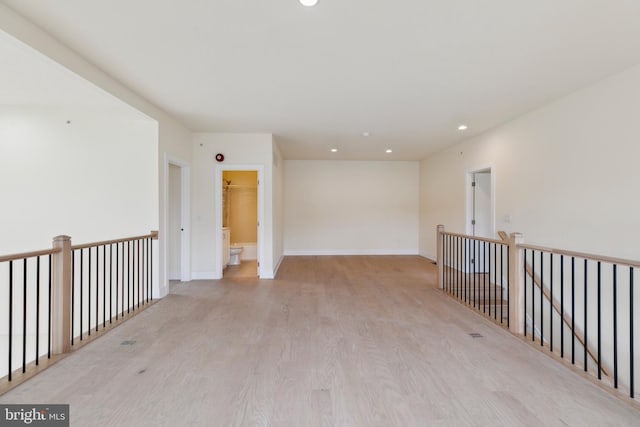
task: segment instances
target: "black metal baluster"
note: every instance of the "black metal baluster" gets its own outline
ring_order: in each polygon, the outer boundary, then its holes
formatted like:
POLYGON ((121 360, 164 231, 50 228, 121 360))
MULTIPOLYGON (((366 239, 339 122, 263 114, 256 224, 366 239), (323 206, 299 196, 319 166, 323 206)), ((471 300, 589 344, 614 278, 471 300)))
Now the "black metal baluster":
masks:
POLYGON ((458 270, 456 273, 456 298, 460 300, 460 285, 462 281, 461 271, 462 265, 462 251, 461 238, 458 236, 456 239, 457 262, 456 263, 458 266, 458 270))
MULTIPOLYGON (((503 321, 503 309, 504 303, 503 299, 504 291, 504 277, 503 273, 504 257, 503 251, 504 245, 500 244, 500 253, 501 257, 500 270, 501 275, 500 278, 501 291, 500 300, 500 313, 501 317, 500 322, 502 325, 503 321)), ((494 310, 494 316, 497 311, 497 307, 496 305, 496 310, 494 310)))
POLYGON ((13 262, 11 259, 9 262, 9 325, 8 336, 8 381, 12 381, 12 371, 13 333, 13 262))
POLYGON ((541 324, 540 331, 540 344, 542 348, 544 339, 544 313, 543 309, 544 299, 544 291, 543 293, 544 285, 544 252, 540 250, 540 320, 541 324))
MULTIPOLYGON (((151 283, 153 283, 153 243, 151 240, 150 242, 151 255, 150 260, 150 275, 151 283)), ((152 294, 151 295, 150 299, 152 300, 153 299, 152 294)))
POLYGON ((467 296, 469 273, 469 241, 466 237, 465 240, 465 267, 464 294, 464 298, 465 304, 467 301, 467 296))
POLYGON ((476 306, 476 278, 477 270, 476 272, 477 257, 476 248, 477 242, 474 238, 474 240, 472 240, 473 248, 473 256, 472 260, 473 270, 473 303, 474 309, 476 306))
POLYGON ((132 256, 131 251, 131 241, 128 241, 127 244, 127 313, 130 313, 132 296, 131 297, 132 277, 131 260, 132 256))
POLYGON ((446 284, 445 275, 446 259, 445 261, 446 253, 446 238, 444 234, 440 234, 440 238, 443 249, 442 266, 442 278, 441 276, 443 286, 443 290, 447 291, 446 290, 446 284))
POLYGON ((96 246, 96 272, 95 276, 96 284, 96 302, 95 300, 96 306, 95 318, 96 328, 96 332, 98 332, 99 326, 99 248, 100 247, 96 246))
MULTIPOLYGON (((498 246, 495 242, 493 245, 493 314, 494 320, 497 315, 496 313, 498 310, 498 251, 498 246)), ((491 316, 491 313, 488 314, 491 316)))
POLYGON ((125 310, 125 258, 126 246, 125 242, 122 242, 122 252, 121 263, 122 261, 121 284, 122 288, 121 289, 121 314, 124 318, 125 310))
POLYGON ((550 296, 549 301, 550 299, 549 306, 550 304, 549 316, 550 338, 549 337, 550 348, 550 352, 554 353, 553 352, 553 285, 554 281, 553 262, 553 253, 549 253, 550 273, 550 296))
POLYGON ((561 358, 565 357, 564 356, 564 255, 560 255, 560 265, 561 269, 560 278, 561 284, 560 282, 561 290, 561 304, 560 323, 561 329, 560 327, 561 341, 561 358))
MULTIPOLYGON (((110 310, 109 311, 110 315, 109 318, 110 324, 112 324, 113 314, 113 256, 113 246, 112 242, 109 246, 110 249, 109 254, 109 306, 110 310)), ((117 303, 117 296, 116 298, 116 305, 117 303)), ((115 275, 117 276, 117 271, 115 275)), ((117 282, 117 277, 116 279, 117 282)))
POLYGON ((88 313, 88 336, 92 335, 91 334, 91 312, 90 314, 91 308, 91 269, 92 265, 91 260, 91 247, 87 248, 88 256, 88 281, 87 285, 88 291, 87 309, 88 313))
POLYGON ((509 329, 510 325, 510 309, 509 311, 510 303, 510 252, 510 248, 511 247, 507 246, 507 326, 509 329))
POLYGON ((27 319, 27 258, 24 258, 23 261, 23 338, 22 361, 22 372, 25 373, 26 371, 26 341, 27 319))
POLYGON ((103 305, 103 330, 106 326, 106 245, 104 245, 103 248, 103 263, 102 261, 103 267, 103 305))
POLYGON ((140 307, 141 293, 142 289, 141 272, 142 272, 140 246, 140 241, 138 238, 137 242, 138 262, 137 261, 138 279, 138 308, 140 307))
POLYGON ((462 292, 461 294, 463 279, 463 249, 462 238, 458 236, 458 273, 457 288, 456 295, 457 299, 461 299, 462 292))
POLYGON ((76 251, 71 249, 72 260, 71 261, 72 265, 71 272, 72 279, 71 282, 71 293, 72 297, 71 310, 71 345, 74 345, 74 335, 75 327, 74 329, 75 321, 75 263, 75 257, 76 251))
MULTIPOLYGON (((48 280, 48 339, 48 358, 51 359, 51 343, 52 335, 51 337, 52 330, 51 326, 52 320, 52 300, 51 302, 52 294, 52 255, 50 253, 47 260, 49 261, 48 266, 49 273, 48 280)), ((73 321, 73 316, 71 318, 73 321)))
POLYGON ((588 275, 588 260, 584 258, 584 317, 583 315, 584 321, 584 352, 583 356, 584 362, 584 371, 587 372, 588 370, 587 350, 588 348, 588 333, 587 310, 587 302, 588 298, 587 287, 588 283, 587 279, 588 275))
POLYGON ((572 257, 571 262, 571 316, 572 320, 571 325, 571 330, 572 334, 571 341, 571 360, 572 364, 575 364, 575 257, 572 257))
POLYGON ((486 293, 486 279, 487 269, 486 248, 486 242, 484 241, 482 242, 483 246, 482 254, 483 262, 482 274, 483 280, 483 289, 482 293, 483 297, 483 313, 486 313, 487 302, 486 293))
POLYGON ((527 294, 526 290, 527 278, 527 271, 526 267, 527 259, 527 249, 524 249, 523 252, 524 253, 523 260, 524 258, 523 267, 523 271, 524 281, 523 279, 524 287, 523 291, 524 303, 523 311, 525 315, 523 320, 524 324, 524 334, 525 338, 527 335, 526 320, 526 316, 527 294))
POLYGON ((116 281, 115 286, 116 295, 115 300, 115 314, 116 322, 119 318, 119 310, 118 306, 119 298, 119 290, 120 266, 119 259, 120 261, 119 250, 120 244, 116 241, 115 264, 116 264, 115 269, 115 277, 116 281))
POLYGON ((629 309, 630 317, 630 383, 630 398, 634 400, 634 268, 630 266, 630 291, 630 295, 629 299, 630 303, 629 309))
POLYGON ((40 260, 40 255, 36 259, 36 330, 35 353, 35 363, 37 367, 39 364, 39 357, 40 321, 40 260))
POLYGON ((531 280, 532 284, 531 293, 531 304, 532 308, 531 312, 532 332, 532 342, 536 341, 535 340, 535 250, 532 250, 532 269, 531 280))
POLYGON ((151 242, 151 238, 147 238, 146 241, 147 246, 146 247, 146 261, 147 277, 146 282, 147 280, 147 302, 149 302, 151 294, 151 277, 149 265, 150 261, 149 254, 149 250, 151 242))
POLYGON ((614 388, 618 389, 618 357, 617 334, 617 264, 614 264, 613 267, 613 338, 614 366, 614 388))
POLYGON ((597 266, 597 336, 598 334, 597 343, 597 349, 598 379, 601 380, 601 331, 601 263, 602 262, 598 261, 597 266))
MULTIPOLYGON (((449 257, 448 262, 448 290, 449 294, 452 294, 453 276, 454 271, 453 269, 454 251, 453 253, 454 247, 454 241, 453 236, 448 236, 448 247, 449 251, 448 256, 449 257)), ((147 259, 148 257, 148 252, 149 238, 146 242, 147 246, 147 259)), ((148 275, 147 273, 147 289, 148 287, 148 275)), ((150 294, 147 292, 147 296, 150 294)), ((147 272, 148 274, 148 267, 147 272)), ((148 261, 147 264, 148 266, 148 261)))

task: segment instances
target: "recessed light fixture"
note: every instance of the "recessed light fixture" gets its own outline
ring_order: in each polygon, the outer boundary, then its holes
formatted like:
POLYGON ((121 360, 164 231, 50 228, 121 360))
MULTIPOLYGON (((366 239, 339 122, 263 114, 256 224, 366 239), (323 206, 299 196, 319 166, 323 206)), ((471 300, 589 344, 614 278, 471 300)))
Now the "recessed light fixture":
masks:
POLYGON ((386 152, 387 153, 392 153, 392 150, 391 149, 387 149, 386 152))
POLYGON ((338 149, 336 148, 332 148, 330 151, 334 153, 338 151, 338 149))
POLYGON ((365 137, 368 137, 370 135, 369 132, 363 132, 363 134, 361 134, 365 137))
POLYGON ((458 130, 460 131, 464 131, 468 129, 468 126, 464 124, 462 124, 458 126, 458 130))
POLYGON ((303 5, 307 7, 311 7, 316 5, 318 1, 319 0, 299 0, 299 2, 303 5))

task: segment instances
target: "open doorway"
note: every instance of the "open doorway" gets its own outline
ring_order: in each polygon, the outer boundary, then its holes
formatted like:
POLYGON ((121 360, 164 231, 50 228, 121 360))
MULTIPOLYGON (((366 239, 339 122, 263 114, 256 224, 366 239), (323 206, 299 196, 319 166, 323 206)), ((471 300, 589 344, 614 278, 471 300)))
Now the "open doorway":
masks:
POLYGON ((263 223, 263 166, 235 166, 218 165, 216 176, 216 204, 218 239, 216 246, 219 250, 216 259, 216 269, 219 273, 219 278, 251 278, 260 277, 260 270, 263 237, 261 224, 263 223))

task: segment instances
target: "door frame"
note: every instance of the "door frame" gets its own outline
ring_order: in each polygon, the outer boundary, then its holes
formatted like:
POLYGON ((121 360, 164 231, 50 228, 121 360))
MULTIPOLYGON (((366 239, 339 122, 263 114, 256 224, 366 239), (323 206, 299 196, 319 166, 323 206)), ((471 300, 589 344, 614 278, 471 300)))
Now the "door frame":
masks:
MULTIPOLYGON (((490 199, 489 203, 490 207, 490 238, 495 238, 496 229, 495 218, 495 168, 492 164, 487 166, 474 168, 467 170, 465 174, 466 178, 465 183, 466 210, 465 219, 465 231, 467 235, 475 235, 472 220, 474 217, 474 189, 472 185, 474 174, 490 172, 490 199)), ((473 245, 474 250, 473 254, 479 259, 477 259, 472 255, 469 260, 465 259, 463 262, 463 270, 468 273, 472 271, 479 272, 485 272, 485 263, 489 256, 480 250, 480 244, 478 240, 473 245)))
POLYGON ((215 279, 222 279, 223 275, 223 253, 221 249, 222 233, 222 176, 224 171, 256 171, 258 176, 257 197, 257 216, 258 220, 257 229, 257 245, 258 278, 264 277, 264 254, 263 245, 265 241, 264 230, 264 226, 265 222, 264 218, 265 212, 264 205, 265 201, 264 194, 264 165, 252 164, 234 165, 218 164, 215 169, 215 188, 214 192, 215 196, 215 228, 216 244, 215 246, 217 254, 215 258, 215 279))
POLYGON ((165 218, 163 230, 164 237, 163 241, 164 255, 163 265, 164 277, 168 285, 169 246, 168 248, 169 236, 169 166, 172 165, 180 168, 180 176, 181 180, 180 193, 181 215, 181 226, 182 230, 180 242, 180 282, 191 281, 191 270, 190 266, 191 262, 190 238, 191 234, 190 195, 190 164, 182 160, 169 155, 165 153, 164 166, 164 218, 165 218))
POLYGON ((490 184, 491 195, 490 196, 490 224, 491 238, 495 238, 496 229, 495 212, 495 184, 496 180, 495 173, 495 167, 492 165, 475 168, 465 171, 466 178, 465 181, 465 201, 465 233, 468 235, 473 235, 473 228, 472 221, 474 214, 473 210, 474 206, 472 182, 473 182, 473 175, 477 173, 489 172, 491 177, 490 184))

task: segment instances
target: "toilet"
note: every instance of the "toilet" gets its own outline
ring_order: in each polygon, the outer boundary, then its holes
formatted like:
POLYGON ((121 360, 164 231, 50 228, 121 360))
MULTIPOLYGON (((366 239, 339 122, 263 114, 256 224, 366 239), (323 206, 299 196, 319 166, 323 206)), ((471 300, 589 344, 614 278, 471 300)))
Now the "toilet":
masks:
POLYGON ((240 254, 241 254, 243 250, 243 246, 235 244, 230 245, 230 250, 229 265, 240 265, 240 254))

